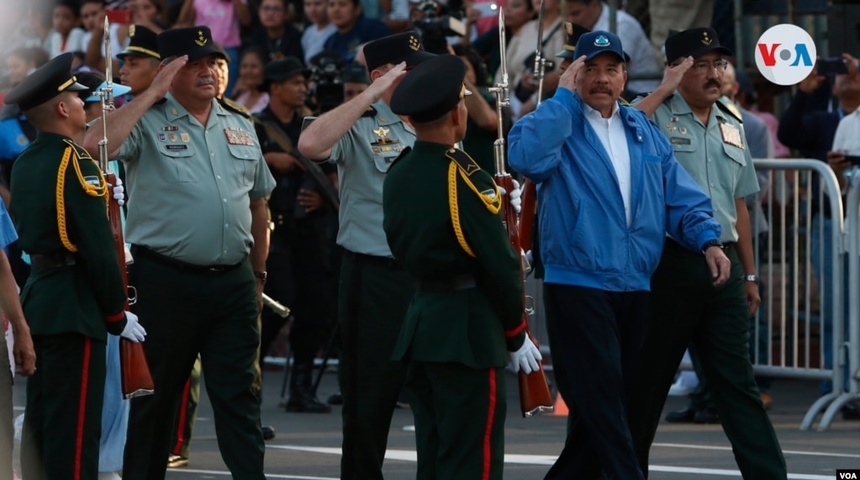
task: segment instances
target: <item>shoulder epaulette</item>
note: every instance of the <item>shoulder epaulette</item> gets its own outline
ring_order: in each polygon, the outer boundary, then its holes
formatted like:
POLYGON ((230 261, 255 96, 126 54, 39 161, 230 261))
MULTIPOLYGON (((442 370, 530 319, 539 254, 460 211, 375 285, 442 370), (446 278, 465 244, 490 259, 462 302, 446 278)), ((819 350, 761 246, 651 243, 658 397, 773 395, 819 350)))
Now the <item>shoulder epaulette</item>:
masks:
POLYGON ((240 104, 226 97, 222 97, 217 100, 226 109, 239 114, 250 120, 251 118, 251 113, 247 108, 240 104))
POLYGON ((89 152, 84 148, 73 141, 66 139, 62 140, 72 148, 78 159, 88 159, 92 160, 93 158, 89 152))
POLYGON ((413 147, 407 146, 400 151, 400 152, 397 157, 393 160, 391 165, 389 167, 388 171, 390 172, 393 167, 397 164, 399 160, 406 156, 407 154, 411 152, 412 148, 413 147))
POLYGON ((475 160, 470 157, 466 152, 455 148, 451 148, 446 151, 446 157, 455 162, 460 169, 462 171, 468 176, 470 176, 476 172, 481 170, 480 167, 475 160))
POLYGON ((743 123, 742 115, 740 111, 732 101, 725 97, 720 97, 716 103, 720 109, 726 112, 739 121, 737 122, 743 123))
POLYGON ((167 97, 163 97, 152 104, 155 105, 159 105, 163 104, 167 101, 167 97))
POLYGON ((377 112, 377 110, 371 105, 365 110, 361 116, 362 117, 372 117, 376 116, 377 112))

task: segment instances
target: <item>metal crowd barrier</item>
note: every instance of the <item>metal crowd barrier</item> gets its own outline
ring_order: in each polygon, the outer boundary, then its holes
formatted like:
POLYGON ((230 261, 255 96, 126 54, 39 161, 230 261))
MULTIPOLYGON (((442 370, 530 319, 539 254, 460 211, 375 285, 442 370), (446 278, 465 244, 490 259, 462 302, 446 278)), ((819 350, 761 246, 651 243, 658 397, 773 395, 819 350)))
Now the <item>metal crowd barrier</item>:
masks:
MULTIPOLYGON (((846 367, 844 355, 837 355, 844 347, 844 287, 844 266, 845 250, 842 197, 836 177, 826 163, 812 159, 755 159, 755 165, 763 186, 764 216, 769 223, 767 234, 754 236, 757 271, 761 279, 762 305, 757 313, 750 332, 751 355, 755 372, 766 376, 831 381, 834 390, 823 395, 810 406, 800 426, 801 430, 808 430, 818 414, 829 406, 818 428, 823 431, 828 428, 834 413, 844 402, 845 388, 842 380, 846 367), (833 365, 825 366, 825 325, 832 324, 833 365), (832 212, 828 231, 822 221, 814 221, 819 209, 813 209, 813 203, 832 212), (817 257, 822 273, 829 267, 830 275, 819 278, 812 265, 817 257)), ((753 233, 761 231, 761 215, 752 214, 753 233)))

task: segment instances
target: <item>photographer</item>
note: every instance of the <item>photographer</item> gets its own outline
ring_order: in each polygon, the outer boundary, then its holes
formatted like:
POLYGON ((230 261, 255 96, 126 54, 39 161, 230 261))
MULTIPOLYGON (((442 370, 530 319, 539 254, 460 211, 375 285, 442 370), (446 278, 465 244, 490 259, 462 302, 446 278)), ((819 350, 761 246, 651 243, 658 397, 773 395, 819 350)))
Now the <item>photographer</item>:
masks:
POLYGON ((459 38, 465 37, 467 30, 466 24, 460 19, 463 15, 462 11, 455 11, 447 10, 434 0, 424 0, 411 2, 412 7, 411 16, 413 20, 413 27, 420 37, 427 51, 436 54, 449 54, 448 45, 460 42, 459 38))
POLYGON ((341 78, 341 72, 344 62, 336 52, 326 50, 310 59, 309 95, 308 104, 316 114, 324 113, 344 103, 344 93, 341 78))

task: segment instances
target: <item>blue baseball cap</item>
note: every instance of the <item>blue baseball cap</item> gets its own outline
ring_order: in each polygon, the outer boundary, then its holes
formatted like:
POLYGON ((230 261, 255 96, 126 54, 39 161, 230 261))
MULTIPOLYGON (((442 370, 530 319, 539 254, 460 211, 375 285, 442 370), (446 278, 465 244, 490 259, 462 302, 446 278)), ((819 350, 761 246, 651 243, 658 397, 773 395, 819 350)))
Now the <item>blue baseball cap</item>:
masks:
POLYGON ((586 60, 590 60, 599 55, 605 53, 612 53, 625 62, 627 58, 623 50, 620 38, 614 34, 606 31, 598 30, 582 34, 576 44, 574 51, 576 57, 586 55, 586 60))
MULTIPOLYGON (((119 97, 125 95, 131 91, 130 87, 114 82, 112 83, 113 97, 119 97)), ((91 95, 84 99, 84 102, 96 102, 100 101, 100 97, 97 92, 107 87, 107 82, 102 82, 97 88, 92 91, 91 95)))

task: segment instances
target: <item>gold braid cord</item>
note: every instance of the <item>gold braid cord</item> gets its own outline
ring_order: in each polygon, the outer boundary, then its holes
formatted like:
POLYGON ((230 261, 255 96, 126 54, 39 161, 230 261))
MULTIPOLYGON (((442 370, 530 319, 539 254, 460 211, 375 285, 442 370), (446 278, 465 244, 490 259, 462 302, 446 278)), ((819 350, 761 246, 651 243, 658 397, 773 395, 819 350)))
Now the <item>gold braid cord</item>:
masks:
MULTIPOLYGON (((80 169, 79 161, 80 157, 77 155, 77 151, 73 146, 69 145, 65 150, 59 167, 56 185, 56 202, 58 231, 63 246, 72 252, 77 252, 78 248, 69 240, 66 223, 66 216, 64 196, 65 186, 65 175, 70 161, 74 167, 79 182, 87 195, 95 197, 104 197, 106 202, 106 210, 107 208, 109 199, 108 193, 108 187, 102 173, 98 170, 99 186, 95 186, 87 183, 80 169), (72 152, 76 152, 74 158, 72 158, 72 152)), ((90 157, 86 159, 93 161, 90 157)))
POLYGON ((467 242, 464 235, 460 224, 457 194, 457 181, 456 177, 458 168, 456 162, 452 161, 449 165, 448 174, 448 191, 449 207, 454 231, 458 241, 461 246, 468 255, 472 257, 477 257, 467 242))

